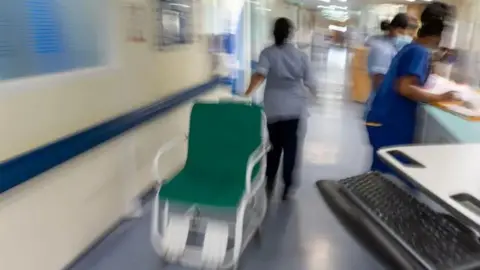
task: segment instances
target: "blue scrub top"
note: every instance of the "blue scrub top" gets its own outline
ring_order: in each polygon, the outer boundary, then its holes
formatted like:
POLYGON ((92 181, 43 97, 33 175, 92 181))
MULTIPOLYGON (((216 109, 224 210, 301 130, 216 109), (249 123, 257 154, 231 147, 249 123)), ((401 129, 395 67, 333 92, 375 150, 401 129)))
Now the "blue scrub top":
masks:
POLYGON ((414 133, 416 117, 417 102, 400 95, 396 89, 397 80, 401 77, 408 76, 416 76, 420 82, 421 86, 424 85, 429 75, 430 59, 430 54, 428 49, 416 43, 412 43, 403 47, 394 58, 386 75, 376 94, 366 118, 367 122, 382 124, 385 127, 390 127, 399 132, 406 134, 414 133))
MULTIPOLYGON (((374 40, 370 42, 370 48, 367 60, 367 65, 369 76, 372 78, 373 75, 378 74, 385 75, 388 71, 392 60, 397 53, 397 49, 394 44, 393 39, 386 36, 379 36, 374 40)), ((376 90, 372 81, 372 90, 366 103, 364 117, 365 119, 371 107, 371 105, 375 97, 376 90)))

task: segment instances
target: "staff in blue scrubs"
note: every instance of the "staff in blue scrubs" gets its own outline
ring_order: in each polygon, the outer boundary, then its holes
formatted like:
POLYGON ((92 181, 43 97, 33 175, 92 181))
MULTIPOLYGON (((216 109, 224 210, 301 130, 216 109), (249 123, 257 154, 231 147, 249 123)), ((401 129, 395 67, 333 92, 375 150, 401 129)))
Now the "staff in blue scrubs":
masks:
POLYGON ((455 93, 451 92, 440 95, 430 93, 422 89, 431 71, 431 50, 438 48, 442 34, 446 26, 447 19, 451 13, 448 5, 437 2, 428 5, 422 14, 422 25, 415 40, 401 49, 393 59, 389 69, 378 89, 369 111, 366 116, 366 124, 369 138, 373 151, 373 162, 370 170, 391 173, 390 169, 379 159, 376 153, 379 148, 398 145, 413 144, 416 121, 417 104, 421 102, 428 103, 455 100, 455 93))

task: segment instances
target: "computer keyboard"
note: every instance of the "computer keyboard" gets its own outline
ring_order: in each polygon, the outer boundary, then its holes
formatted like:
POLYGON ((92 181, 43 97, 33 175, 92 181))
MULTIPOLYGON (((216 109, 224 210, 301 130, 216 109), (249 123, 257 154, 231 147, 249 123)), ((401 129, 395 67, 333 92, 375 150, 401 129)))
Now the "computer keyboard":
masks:
POLYGON ((341 192, 363 210, 389 233, 427 269, 480 269, 480 242, 474 231, 456 221, 450 216, 436 212, 388 179, 378 173, 369 173, 363 175, 343 180, 339 182, 341 192))

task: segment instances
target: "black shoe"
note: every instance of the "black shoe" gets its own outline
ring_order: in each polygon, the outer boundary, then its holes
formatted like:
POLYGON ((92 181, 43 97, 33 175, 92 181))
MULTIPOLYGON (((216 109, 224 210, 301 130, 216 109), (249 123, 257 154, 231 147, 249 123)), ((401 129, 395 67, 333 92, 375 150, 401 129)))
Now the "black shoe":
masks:
POLYGON ((291 194, 289 189, 284 189, 282 196, 282 201, 289 201, 291 198, 291 194))
POLYGON ((267 187, 266 192, 266 196, 268 201, 270 201, 273 195, 273 189, 268 189, 267 187))
POLYGON ((272 191, 268 191, 268 189, 266 193, 267 193, 267 201, 271 201, 272 199, 273 192, 272 191))

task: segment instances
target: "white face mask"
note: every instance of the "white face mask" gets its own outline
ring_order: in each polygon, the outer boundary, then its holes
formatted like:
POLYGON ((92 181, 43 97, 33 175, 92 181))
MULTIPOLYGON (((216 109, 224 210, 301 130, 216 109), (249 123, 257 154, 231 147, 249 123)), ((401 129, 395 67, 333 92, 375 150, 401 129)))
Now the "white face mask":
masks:
POLYGON ((398 51, 400 50, 406 45, 411 43, 413 39, 411 36, 406 35, 402 35, 394 38, 394 44, 396 48, 398 51))

